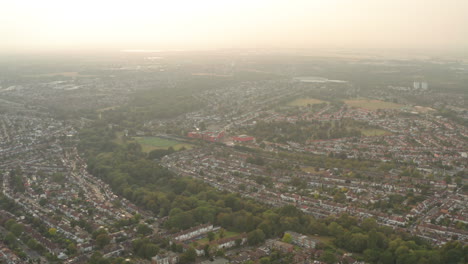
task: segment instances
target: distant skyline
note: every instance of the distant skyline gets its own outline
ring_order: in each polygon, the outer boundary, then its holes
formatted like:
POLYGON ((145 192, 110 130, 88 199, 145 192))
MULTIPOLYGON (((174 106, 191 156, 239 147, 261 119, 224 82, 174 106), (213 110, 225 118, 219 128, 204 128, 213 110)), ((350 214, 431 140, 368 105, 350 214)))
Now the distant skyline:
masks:
POLYGON ((48 0, 0 0, 0 53, 102 49, 190 49, 263 48, 347 48, 451 50, 468 50, 468 0, 247 0, 227 1, 221 0, 157 1, 90 0, 70 1, 48 0))

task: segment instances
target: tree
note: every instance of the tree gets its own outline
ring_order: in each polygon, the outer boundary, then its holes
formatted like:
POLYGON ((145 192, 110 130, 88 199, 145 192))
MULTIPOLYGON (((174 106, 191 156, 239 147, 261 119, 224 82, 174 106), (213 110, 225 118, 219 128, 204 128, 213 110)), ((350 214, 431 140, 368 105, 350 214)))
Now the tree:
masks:
POLYGON ((285 233, 282 239, 283 242, 288 243, 292 243, 292 239, 293 241, 291 234, 287 233, 285 233))
POLYGON ((206 129, 206 123, 204 122, 200 122, 199 125, 199 127, 201 131, 205 131, 206 129))
POLYGON ((339 191, 333 196, 334 201, 338 203, 344 203, 346 200, 346 195, 343 193, 339 191))
POLYGON ((10 227, 10 231, 16 236, 18 237, 22 234, 24 230, 24 226, 21 224, 16 223, 14 224, 10 227))
POLYGON ((16 221, 14 219, 10 219, 6 221, 4 225, 7 230, 11 230, 10 229, 14 224, 16 224, 16 221))
POLYGON ((333 264, 337 262, 337 259, 334 253, 330 251, 325 251, 320 258, 320 260, 328 264, 333 264))
POLYGON ((31 238, 31 239, 28 240, 26 244, 30 249, 35 249, 38 244, 39 243, 35 240, 31 238))
POLYGON ((154 256, 159 252, 159 247, 156 245, 152 243, 149 243, 144 246, 144 252, 143 257, 149 259, 150 259, 154 256))
POLYGON ((101 253, 96 251, 91 257, 88 262, 88 263, 93 264, 107 264, 111 262, 108 259, 104 258, 102 254, 101 253))
POLYGON ((206 258, 209 258, 210 256, 210 248, 209 244, 206 244, 204 247, 204 254, 206 258))
POLYGON ((449 175, 447 175, 444 180, 445 180, 446 184, 451 184, 452 182, 452 177, 449 175))
POLYGON ((77 252, 77 248, 75 244, 74 243, 70 243, 67 247, 67 253, 70 255, 76 254, 77 252))
POLYGON ((256 245, 261 243, 264 242, 265 238, 265 235, 263 231, 259 229, 256 229, 248 233, 247 238, 249 245, 256 245))
POLYGON ((378 225, 375 219, 373 218, 367 218, 363 220, 361 226, 364 230, 369 231, 373 229, 379 228, 378 227, 378 225))
POLYGON ((45 206, 48 202, 49 201, 45 198, 41 198, 39 201, 39 203, 41 206, 45 206))
POLYGON ((48 235, 55 236, 57 232, 57 229, 55 228, 49 228, 48 233, 50 234, 48 235))
POLYGON ((208 232, 208 234, 207 235, 210 242, 214 240, 215 236, 216 235, 212 232, 208 232))
POLYGON ((461 187, 463 183, 463 181, 461 177, 459 176, 455 178, 455 182, 459 188, 460 187, 461 187))
POLYGON ((337 236, 344 233, 344 230, 342 226, 335 222, 332 222, 328 227, 329 233, 334 236, 337 236))
POLYGON ((9 232, 4 238, 3 240, 7 243, 6 244, 12 247, 14 247, 16 244, 16 238, 13 233, 9 232))
POLYGON ((356 233, 358 234, 353 234, 350 243, 350 250, 354 252, 358 252, 360 253, 364 251, 367 247, 368 240, 368 236, 360 233, 356 233))
POLYGON ((96 246, 101 249, 103 248, 110 243, 111 240, 108 234, 104 233, 98 235, 95 240, 96 246))
POLYGON ((364 255, 366 259, 366 260, 372 263, 377 263, 379 259, 380 255, 381 257, 381 252, 375 249, 367 249, 364 251, 364 255))
POLYGON ((197 256, 195 249, 192 247, 191 247, 185 251, 180 257, 180 263, 184 264, 189 263, 191 263, 195 261, 197 256))
POLYGON ((224 238, 225 234, 225 230, 226 229, 222 228, 220 229, 218 234, 219 238, 224 238))
POLYGON ((153 231, 148 225, 144 224, 138 224, 137 229, 137 233, 143 235, 148 235, 152 233, 153 233, 153 231))
POLYGON ((64 182, 65 180, 65 176, 61 173, 54 173, 52 176, 52 181, 56 183, 60 183, 59 184, 64 182))

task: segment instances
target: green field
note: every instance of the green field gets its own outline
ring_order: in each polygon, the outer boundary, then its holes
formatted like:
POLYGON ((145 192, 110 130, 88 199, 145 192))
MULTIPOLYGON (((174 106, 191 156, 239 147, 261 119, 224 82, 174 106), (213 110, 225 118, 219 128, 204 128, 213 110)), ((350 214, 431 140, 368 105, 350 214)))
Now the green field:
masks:
POLYGON ((377 136, 390 135, 391 133, 391 132, 381 129, 368 129, 362 128, 364 129, 359 129, 361 132, 363 136, 377 136))
POLYGON ((399 109, 403 107, 403 105, 398 104, 390 102, 380 101, 382 100, 368 99, 362 98, 358 98, 356 99, 344 100, 344 103, 352 107, 363 108, 368 110, 389 109, 399 109))
POLYGON ((139 143, 142 147, 143 152, 149 152, 153 150, 160 149, 166 149, 172 146, 176 151, 184 147, 187 149, 193 148, 193 145, 186 143, 180 142, 175 140, 171 140, 157 137, 133 137, 130 139, 124 140, 123 132, 116 133, 116 139, 113 141, 118 144, 123 145, 130 143, 139 143))
POLYGON ((303 166, 302 168, 301 166, 301 170, 305 172, 312 173, 316 173, 316 171, 315 167, 309 166, 303 166))
POLYGON ((334 239, 333 237, 329 236, 308 236, 311 237, 313 239, 318 240, 323 243, 327 245, 331 245, 334 239))
POLYGON ((133 141, 134 140, 141 145, 144 152, 149 152, 156 149, 166 149, 170 147, 172 147, 176 150, 178 150, 184 147, 187 149, 192 149, 193 145, 173 140, 166 139, 157 137, 133 137, 133 141))
POLYGON ((325 101, 320 100, 312 98, 298 98, 288 103, 289 106, 306 106, 310 105, 326 103, 325 101))

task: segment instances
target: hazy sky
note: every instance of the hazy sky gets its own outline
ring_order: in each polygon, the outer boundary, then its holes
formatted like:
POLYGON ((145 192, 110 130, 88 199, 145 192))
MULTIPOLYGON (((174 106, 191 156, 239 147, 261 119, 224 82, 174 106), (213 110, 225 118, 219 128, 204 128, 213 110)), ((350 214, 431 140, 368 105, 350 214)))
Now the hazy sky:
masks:
POLYGON ((102 48, 133 49, 200 49, 223 48, 313 48, 317 47, 382 48, 417 48, 434 49, 447 48, 468 49, 468 0, 163 0, 0 0, 0 51, 22 51, 56 49, 86 49, 95 47, 102 48))

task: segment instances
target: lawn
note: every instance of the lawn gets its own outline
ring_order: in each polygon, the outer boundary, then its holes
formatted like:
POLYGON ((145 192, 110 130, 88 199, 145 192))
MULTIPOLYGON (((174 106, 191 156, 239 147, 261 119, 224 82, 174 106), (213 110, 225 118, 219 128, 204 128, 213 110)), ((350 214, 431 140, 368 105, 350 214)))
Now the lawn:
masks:
POLYGON ((366 125, 353 125, 348 127, 350 128, 348 129, 355 129, 359 130, 362 134, 362 136, 368 137, 373 136, 380 136, 389 135, 393 134, 389 131, 383 129, 370 127, 366 125))
POLYGON ((123 145, 130 143, 139 143, 142 147, 143 152, 149 152, 153 150, 160 149, 166 149, 172 146, 176 151, 184 147, 187 149, 193 148, 193 145, 181 142, 175 140, 171 140, 157 137, 133 137, 125 141, 123 137, 125 133, 121 132, 116 132, 116 139, 113 141, 118 144, 123 145))
POLYGON ((352 107, 363 108, 368 110, 389 109, 399 109, 403 107, 403 105, 398 104, 390 102, 387 102, 379 100, 362 98, 360 98, 356 99, 344 100, 344 103, 352 107))
POLYGON ((162 138, 154 137, 134 137, 133 139, 137 141, 138 143, 142 145, 146 145, 155 147, 166 148, 180 144, 178 143, 180 142, 176 141, 162 138))
POLYGON ((301 170, 308 173, 317 173, 316 168, 311 166, 304 166, 300 168, 302 169, 301 170))
POLYGON ((333 237, 327 236, 315 236, 311 235, 313 236, 308 236, 311 237, 313 239, 318 240, 324 244, 329 245, 331 245, 334 239, 333 237))
POLYGON ((115 142, 117 144, 121 145, 125 144, 124 139, 123 141, 124 132, 117 132, 116 134, 116 138, 112 141, 115 142))
POLYGON ((172 147, 176 150, 178 150, 184 147, 187 149, 192 149, 193 145, 173 140, 166 139, 157 137, 133 137, 133 141, 134 140, 141 145, 144 152, 149 152, 156 149, 166 149, 170 147, 172 147))
POLYGON ((288 103, 289 106, 306 106, 310 105, 326 103, 325 101, 320 100, 312 98, 298 98, 288 103))
POLYGON ((369 129, 363 128, 358 130, 362 131, 361 132, 363 136, 377 136, 390 135, 391 133, 391 132, 381 129, 369 129))

